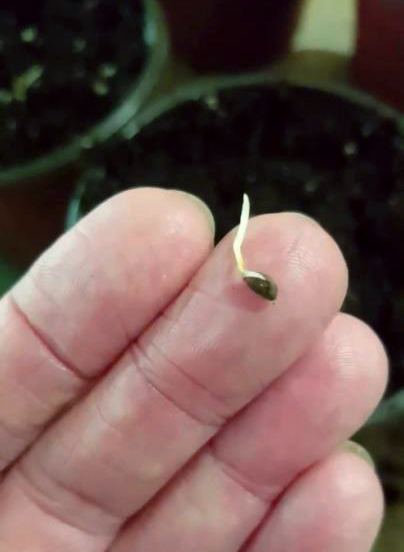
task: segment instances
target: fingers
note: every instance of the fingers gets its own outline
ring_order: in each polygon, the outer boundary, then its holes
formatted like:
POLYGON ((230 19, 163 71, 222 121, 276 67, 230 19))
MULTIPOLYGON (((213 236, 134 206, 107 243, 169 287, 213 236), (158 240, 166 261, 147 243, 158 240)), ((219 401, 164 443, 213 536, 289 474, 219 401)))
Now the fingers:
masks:
POLYGON ((223 477, 223 473, 211 457, 200 456, 192 466, 193 476, 187 470, 176 480, 174 488, 167 489, 170 504, 162 498, 153 510, 151 506, 139 516, 137 523, 126 529, 108 550, 112 552, 149 552, 172 551, 181 552, 263 552, 368 552, 379 528, 383 509, 383 498, 379 483, 373 470, 364 460, 349 452, 339 452, 310 469, 297 479, 272 509, 259 498, 246 491, 230 478, 223 477))
POLYGON ((212 243, 212 230, 209 226, 210 219, 195 198, 186 194, 158 189, 143 188, 121 194, 105 203, 81 222, 42 258, 36 264, 14 291, 13 298, 35 328, 61 357, 81 375, 88 378, 99 374, 100 369, 116 358, 123 349, 178 292, 205 257, 212 243))
POLYGON ((148 328, 134 348, 120 360, 81 403, 50 429, 10 475, 4 485, 8 489, 18 488, 29 496, 35 488, 35 500, 46 510, 70 525, 92 534, 110 529, 111 536, 116 529, 117 520, 123 520, 135 513, 210 439, 222 424, 250 401, 302 354, 309 344, 318 337, 340 306, 346 289, 346 268, 336 244, 320 227, 305 217, 286 214, 260 217, 252 222, 245 252, 247 266, 273 275, 279 286, 279 300, 273 305, 254 295, 241 280, 234 267, 230 235, 222 242, 174 304, 148 328), (61 510, 59 504, 69 505, 61 510))
POLYGON ((363 323, 347 315, 337 315, 318 343, 258 398, 229 423, 210 445, 209 449, 194 462, 128 526, 118 540, 112 552, 123 552, 136 545, 139 552, 151 550, 158 552, 175 548, 178 552, 211 550, 225 552, 235 552, 261 521, 270 507, 298 475, 328 455, 356 431, 376 405, 382 394, 386 380, 386 357, 382 346, 372 331, 363 323))
POLYGON ((326 456, 358 430, 370 415, 380 400, 385 389, 387 377, 387 357, 381 342, 366 324, 346 314, 339 314, 334 319, 319 341, 245 411, 232 421, 212 443, 215 456, 247 487, 267 501, 272 502, 297 475, 315 462, 326 456))
POLYGON ((102 373, 164 306, 174 298, 206 256, 212 244, 211 215, 204 212, 197 199, 182 193, 151 189, 137 189, 119 195, 104 204, 66 235, 42 256, 13 291, 0 302, 0 471, 24 450, 64 405, 79 395, 91 379, 102 373))
POLYGON ((224 472, 220 464, 209 453, 201 453, 163 492, 121 533, 107 552, 128 552, 132 550, 139 552, 172 552, 237 552, 246 539, 265 517, 268 507, 264 501, 246 490, 224 472))
POLYGON ((231 248, 232 234, 223 241, 177 300, 164 314, 139 340, 135 353, 148 380, 191 416, 206 424, 220 425, 251 400, 294 361, 321 332, 341 305, 346 290, 347 278, 344 260, 334 241, 316 224, 306 217, 290 214, 260 216, 251 222, 249 235, 245 245, 246 267, 271 274, 279 286, 279 295, 275 303, 269 303, 253 293, 246 285, 235 268, 231 248))
POLYGON ((340 452, 302 475, 287 491, 249 545, 244 548, 244 552, 369 552, 378 531, 382 517, 383 507, 383 497, 379 482, 373 470, 363 459, 349 452, 340 452))

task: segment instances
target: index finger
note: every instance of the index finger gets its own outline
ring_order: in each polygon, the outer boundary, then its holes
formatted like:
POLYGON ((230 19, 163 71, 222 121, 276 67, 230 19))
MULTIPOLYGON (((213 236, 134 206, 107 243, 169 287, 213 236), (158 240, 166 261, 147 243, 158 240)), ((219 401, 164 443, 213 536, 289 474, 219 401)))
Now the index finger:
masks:
POLYGON ((213 219, 206 206, 195 197, 184 193, 157 189, 140 188, 119 195, 106 202, 65 235, 39 259, 13 290, 0 301, 0 470, 4 468, 25 449, 48 422, 69 402, 75 399, 92 380, 104 372, 128 345, 179 292, 206 257, 212 245, 213 219))

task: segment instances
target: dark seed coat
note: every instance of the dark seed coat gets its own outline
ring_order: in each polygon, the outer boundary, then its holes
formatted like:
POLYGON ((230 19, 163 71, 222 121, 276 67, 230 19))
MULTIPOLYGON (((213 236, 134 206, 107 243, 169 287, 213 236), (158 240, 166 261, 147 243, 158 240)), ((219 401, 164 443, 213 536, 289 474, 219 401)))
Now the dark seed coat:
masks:
POLYGON ((264 279, 256 277, 245 277, 244 279, 249 288, 255 293, 268 300, 272 301, 276 299, 278 291, 277 287, 274 281, 270 277, 260 272, 264 279))

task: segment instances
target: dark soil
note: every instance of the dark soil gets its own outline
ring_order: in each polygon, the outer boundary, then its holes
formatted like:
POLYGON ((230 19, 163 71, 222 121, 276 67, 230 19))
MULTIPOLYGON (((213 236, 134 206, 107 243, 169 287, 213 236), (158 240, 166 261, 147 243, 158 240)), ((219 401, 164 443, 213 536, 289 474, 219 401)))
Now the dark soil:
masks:
POLYGON ((0 8, 0 170, 34 158, 66 142, 72 137, 87 130, 108 113, 125 93, 142 71, 147 53, 143 37, 144 12, 142 0, 37 0, 28 2, 24 0, 2 0, 0 8))
POLYGON ((242 192, 249 192, 255 214, 286 210, 303 211, 316 219, 334 236, 346 256, 350 269, 350 290, 343 309, 360 317, 373 326, 385 342, 392 361, 392 389, 404 385, 404 334, 403 244, 404 138, 393 120, 325 93, 304 89, 282 86, 277 88, 254 87, 224 91, 203 101, 185 103, 155 120, 130 142, 117 144, 101 154, 104 161, 88 174, 81 206, 84 213, 115 192, 134 185, 148 185, 179 188, 195 193, 206 201, 216 216, 218 240, 239 221, 242 192))

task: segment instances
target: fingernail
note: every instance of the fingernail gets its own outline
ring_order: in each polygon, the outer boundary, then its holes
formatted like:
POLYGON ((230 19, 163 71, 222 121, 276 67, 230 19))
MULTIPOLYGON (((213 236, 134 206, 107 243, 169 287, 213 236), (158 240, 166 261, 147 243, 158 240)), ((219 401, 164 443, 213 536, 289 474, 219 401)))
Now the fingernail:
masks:
POLYGON ((376 471, 376 466, 371 456, 367 450, 360 445, 352 441, 346 441, 342 447, 344 452, 348 452, 354 454, 358 456, 368 463, 376 471))
POLYGON ((192 202, 201 210, 205 216, 212 231, 213 236, 215 233, 215 221, 212 213, 207 204, 198 197, 190 193, 186 192, 182 190, 175 190, 176 192, 184 195, 192 202))

